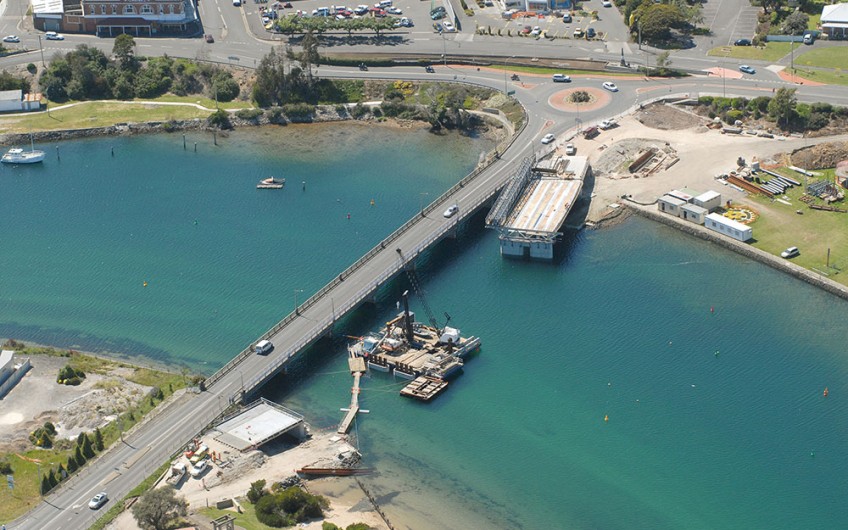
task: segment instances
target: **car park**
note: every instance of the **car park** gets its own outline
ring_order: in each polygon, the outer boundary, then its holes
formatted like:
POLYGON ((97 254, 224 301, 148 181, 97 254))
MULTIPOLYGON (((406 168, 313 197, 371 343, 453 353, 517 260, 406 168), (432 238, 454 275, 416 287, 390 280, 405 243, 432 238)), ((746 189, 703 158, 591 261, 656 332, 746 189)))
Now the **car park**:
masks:
POLYGON ((195 478, 199 477, 206 472, 209 466, 209 461, 206 459, 202 459, 193 466, 190 471, 190 475, 195 478))
POLYGON ((10 35, 3 38, 3 42, 12 43, 18 43, 20 42, 20 38, 15 35, 10 35))
POLYGON ((603 88, 611 92, 616 92, 619 90, 617 86, 614 83, 610 82, 604 82, 602 85, 603 88))
POLYGON ((555 135, 551 133, 547 133, 541 140, 541 143, 546 145, 552 143, 555 139, 555 135))
POLYGON ((64 40, 64 36, 63 35, 56 32, 50 31, 49 31, 45 33, 45 39, 48 40, 64 40))
POLYGON ((576 148, 573 143, 568 143, 565 148, 565 154, 569 156, 572 156, 576 154, 576 148))
POLYGON ((750 46, 752 45, 752 41, 748 39, 739 39, 734 42, 734 46, 750 46))
POLYGON ((781 252, 781 257, 787 259, 789 259, 797 256, 800 255, 800 251, 799 251, 798 247, 792 246, 781 252))
POLYGON ((571 78, 567 75, 561 74, 553 74, 552 78, 553 82, 571 82, 571 78))
POLYGON ((445 218, 449 218, 456 214, 458 211, 458 205, 454 204, 448 208, 444 211, 443 215, 445 218))
POLYGON ((442 23, 443 29, 446 32, 455 32, 456 30, 453 24, 449 21, 445 21, 442 23))
POLYGON ((101 492, 94 496, 90 501, 88 505, 90 509, 96 510, 100 508, 104 504, 108 501, 108 497, 106 492, 101 492))
POLYGON ((742 65, 738 67, 741 72, 742 72, 750 74, 755 74, 756 70, 750 66, 746 65, 742 65))

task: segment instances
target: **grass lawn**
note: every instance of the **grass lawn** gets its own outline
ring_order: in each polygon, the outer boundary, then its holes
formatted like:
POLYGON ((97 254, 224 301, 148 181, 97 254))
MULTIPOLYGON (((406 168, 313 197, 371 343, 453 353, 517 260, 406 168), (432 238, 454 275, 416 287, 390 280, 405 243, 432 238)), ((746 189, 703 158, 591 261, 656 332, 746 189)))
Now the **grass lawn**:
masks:
POLYGON ((810 16, 809 14, 808 27, 809 30, 817 30, 820 24, 821 14, 821 9, 819 12, 810 16))
POLYGON ((805 49, 796 48, 796 53, 794 63, 799 65, 838 69, 848 69, 848 46, 830 46, 810 49, 811 47, 804 46, 805 49), (797 52, 803 51, 802 54, 797 52))
MULTIPOLYGON (((768 61, 776 61, 790 53, 790 43, 786 42, 768 42, 765 46, 761 47, 749 46, 723 46, 710 49, 707 55, 715 57, 727 57, 739 59, 746 59, 768 61)), ((796 50, 798 45, 796 43, 796 50)))
MULTIPOLYGON (((749 197, 749 204, 760 213, 760 217, 752 225, 756 242, 752 245, 777 256, 787 247, 797 246, 802 253, 793 262, 808 269, 827 272, 832 280, 848 285, 848 275, 840 275, 840 270, 848 268, 848 213, 842 213, 812 210, 798 198, 803 194, 802 188, 796 187, 785 193, 791 206, 760 197, 749 197), (830 269, 827 265, 828 248, 830 248, 830 269), (798 215, 795 210, 801 210, 804 214, 798 215)), ((804 176, 787 169, 776 171, 784 174, 804 184, 804 176)), ((833 180, 833 170, 815 172, 822 176, 808 178, 810 182, 827 178, 833 180)), ((834 204, 838 208, 848 209, 848 205, 843 202, 834 204)), ((816 199, 816 204, 825 204, 820 200, 816 199)))
POLYGON ((154 103, 144 103, 88 102, 63 109, 50 111, 49 115, 43 112, 0 118, 0 128, 9 133, 25 133, 36 130, 55 130, 109 126, 117 123, 180 120, 199 118, 204 119, 210 115, 210 111, 204 111, 192 106, 158 105, 154 103))
POLYGON ((848 85, 848 71, 830 70, 826 70, 810 68, 799 68, 796 63, 795 73, 799 76, 809 80, 827 84, 842 85, 848 85))
POLYGON ((254 507, 245 499, 239 499, 243 509, 242 515, 230 510, 220 510, 213 508, 207 508, 199 510, 200 513, 207 517, 210 521, 222 516, 227 515, 235 516, 235 522, 236 526, 249 530, 273 530, 272 527, 267 526, 259 522, 256 517, 254 507))

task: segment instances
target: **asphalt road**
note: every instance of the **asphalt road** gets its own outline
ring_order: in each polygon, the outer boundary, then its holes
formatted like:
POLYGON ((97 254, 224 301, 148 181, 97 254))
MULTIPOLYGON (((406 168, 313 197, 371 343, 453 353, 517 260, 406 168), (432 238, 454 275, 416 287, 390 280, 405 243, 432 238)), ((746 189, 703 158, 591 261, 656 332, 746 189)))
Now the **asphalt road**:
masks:
MULTIPOLYGON (((35 510, 6 527, 44 530, 87 528, 100 513, 87 508, 88 500, 100 491, 107 491, 112 499, 119 499, 161 465, 225 407, 231 396, 273 360, 273 354, 268 357, 248 356, 244 362, 204 393, 187 395, 172 403, 125 436, 125 442, 116 444, 96 461, 49 496, 35 510)), ((774 88, 787 85, 771 72, 761 68, 756 76, 744 79, 694 78, 664 81, 637 78, 615 80, 620 89, 605 107, 580 115, 559 111, 548 105, 548 97, 567 87, 599 87, 603 79, 597 76, 579 77, 571 85, 555 84, 546 76, 534 77, 521 74, 524 84, 510 82, 502 72, 453 67, 437 66, 435 74, 426 74, 419 68, 370 69, 367 73, 356 69, 320 67, 319 76, 442 80, 472 83, 502 90, 506 84, 527 109, 529 118, 528 127, 492 170, 461 191, 455 200, 461 204, 471 204, 475 197, 486 193, 514 170, 521 159, 538 146, 542 135, 550 131, 561 137, 576 127, 578 118, 585 124, 622 113, 639 102, 670 93, 740 95, 750 97, 770 94, 774 88)), ((255 38, 248 30, 245 21, 247 7, 239 9, 224 1, 203 0, 201 10, 208 31, 219 31, 214 44, 207 44, 200 39, 138 39, 140 53, 205 58, 248 66, 266 54, 272 43, 255 38)), ((340 308, 371 280, 398 266, 396 253, 388 252, 379 255, 341 285, 331 298, 322 299, 293 321, 275 343, 278 355, 310 333, 318 322, 332 311, 331 305, 340 308)), ((421 40, 408 39, 397 45, 406 49, 438 55, 443 47, 451 47, 451 53, 462 53, 542 56, 581 56, 585 50, 539 41, 530 41, 527 48, 521 41, 500 39, 444 40, 440 37, 421 40)), ((3 2, 5 12, 0 18, 0 34, 19 34, 32 52, 0 59, 0 67, 29 62, 39 62, 36 33, 19 26, 22 17, 15 14, 18 0, 3 2)), ((391 248, 411 249, 448 221, 437 215, 432 215, 407 232, 391 248)), ((841 87, 797 86, 800 100, 825 101, 848 106, 848 93, 841 87)), ((89 36, 68 36, 66 41, 43 42, 46 58, 55 50, 69 50, 79 43, 95 44, 110 53, 113 41, 89 36)), ((690 64, 715 65, 715 61, 695 58, 690 64)), ((597 51, 597 57, 617 58, 619 54, 597 51)))

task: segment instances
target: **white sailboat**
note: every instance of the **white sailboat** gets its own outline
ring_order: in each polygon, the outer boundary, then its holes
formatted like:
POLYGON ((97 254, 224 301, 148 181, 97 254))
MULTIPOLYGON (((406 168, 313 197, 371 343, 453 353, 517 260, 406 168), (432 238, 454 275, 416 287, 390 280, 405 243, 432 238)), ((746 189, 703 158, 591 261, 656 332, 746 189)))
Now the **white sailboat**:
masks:
POLYGON ((30 151, 25 151, 21 148, 12 148, 2 156, 0 160, 4 163, 17 164, 28 164, 42 162, 45 157, 45 152, 40 150, 35 150, 32 135, 31 136, 31 147, 30 151))

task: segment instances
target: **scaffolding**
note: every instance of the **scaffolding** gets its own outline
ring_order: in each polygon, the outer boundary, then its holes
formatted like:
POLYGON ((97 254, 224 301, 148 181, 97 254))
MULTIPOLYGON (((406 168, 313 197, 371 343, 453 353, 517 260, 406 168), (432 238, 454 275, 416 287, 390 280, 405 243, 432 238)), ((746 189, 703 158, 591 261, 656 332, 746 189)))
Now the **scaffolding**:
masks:
POLYGON ((530 181, 533 175, 532 169, 536 163, 535 155, 531 158, 524 158, 517 172, 510 178, 501 191, 493 207, 490 211, 486 218, 486 227, 497 229, 503 227, 503 224, 513 209, 516 203, 521 197, 524 190, 530 181))

